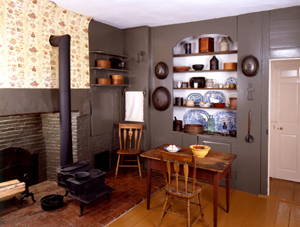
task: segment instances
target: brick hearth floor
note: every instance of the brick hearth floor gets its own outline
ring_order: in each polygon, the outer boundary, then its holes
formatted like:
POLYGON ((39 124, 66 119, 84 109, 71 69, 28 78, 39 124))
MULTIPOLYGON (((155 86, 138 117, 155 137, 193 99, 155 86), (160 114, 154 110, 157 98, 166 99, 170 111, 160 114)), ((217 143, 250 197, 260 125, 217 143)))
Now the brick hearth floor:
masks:
MULTIPOLYGON (((109 171, 106 175, 105 182, 108 185, 116 189, 110 194, 110 200, 107 200, 106 196, 84 207, 84 212, 82 217, 78 217, 80 209, 78 200, 73 199, 68 196, 64 198, 64 206, 59 209, 51 211, 44 211, 41 207, 40 201, 44 196, 52 194, 65 195, 65 190, 57 185, 57 183, 53 181, 46 181, 30 187, 29 190, 34 193, 35 203, 29 198, 24 199, 23 207, 19 209, 18 207, 20 195, 0 203, 0 226, 10 227, 11 226, 33 227, 48 226, 52 227, 61 226, 105 226, 133 207, 138 204, 146 198, 146 185, 147 180, 146 175, 146 170, 142 170, 142 180, 139 177, 137 168, 120 168, 117 179, 114 178, 114 170, 109 171)), ((154 193, 164 186, 162 174, 153 172, 152 177, 152 188, 151 193, 154 193)))

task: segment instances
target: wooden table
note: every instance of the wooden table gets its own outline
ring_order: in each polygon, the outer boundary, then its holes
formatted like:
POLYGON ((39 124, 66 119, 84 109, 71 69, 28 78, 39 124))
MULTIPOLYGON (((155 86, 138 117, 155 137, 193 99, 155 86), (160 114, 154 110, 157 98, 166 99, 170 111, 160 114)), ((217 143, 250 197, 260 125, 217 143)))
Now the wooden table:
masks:
MULTIPOLYGON (((236 155, 223 153, 219 152, 210 151, 205 158, 196 158, 197 173, 196 174, 197 179, 208 182, 213 184, 213 203, 214 209, 213 213, 214 217, 214 226, 217 226, 218 191, 220 182, 226 175, 226 204, 227 212, 229 212, 229 203, 230 181, 230 173, 231 165, 232 161, 236 158, 236 155)), ((147 209, 150 210, 150 201, 151 181, 152 169, 162 171, 160 159, 156 150, 157 149, 153 149, 142 153, 140 156, 147 159, 147 209)), ((185 147, 179 146, 182 150, 178 151, 182 154, 191 155, 193 154, 189 147, 185 147)), ((157 147, 162 150, 170 144, 165 144, 157 147)))

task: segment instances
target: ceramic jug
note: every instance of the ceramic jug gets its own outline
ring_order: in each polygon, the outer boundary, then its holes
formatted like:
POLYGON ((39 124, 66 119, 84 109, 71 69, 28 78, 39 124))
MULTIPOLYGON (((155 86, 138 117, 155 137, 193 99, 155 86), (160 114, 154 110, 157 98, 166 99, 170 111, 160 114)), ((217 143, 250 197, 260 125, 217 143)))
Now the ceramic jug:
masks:
POLYGON ((229 49, 229 44, 226 38, 227 37, 222 37, 220 42, 219 45, 219 51, 228 51, 229 49))

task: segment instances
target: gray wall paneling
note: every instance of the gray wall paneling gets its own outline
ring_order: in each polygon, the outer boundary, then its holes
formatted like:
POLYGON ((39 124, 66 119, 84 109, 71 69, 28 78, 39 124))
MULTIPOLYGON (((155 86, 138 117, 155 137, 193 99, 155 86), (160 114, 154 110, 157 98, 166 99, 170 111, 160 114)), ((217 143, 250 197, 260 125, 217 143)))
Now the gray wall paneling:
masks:
POLYGON ((238 187, 240 190, 256 194, 260 193, 260 161, 261 151, 260 147, 261 141, 261 127, 262 123, 261 114, 261 83, 262 73, 261 64, 263 60, 261 56, 262 50, 263 28, 262 24, 263 13, 254 13, 238 16, 238 37, 239 45, 238 62, 241 64, 244 58, 249 55, 255 56, 258 60, 260 67, 256 76, 252 77, 246 77, 242 72, 240 66, 238 69, 238 110, 237 123, 238 127, 237 140, 237 170, 238 172, 237 177, 238 187), (248 110, 252 111, 251 133, 254 137, 254 141, 251 143, 244 141, 248 131, 248 110), (252 83, 254 89, 253 96, 254 100, 247 100, 247 93, 248 83, 252 83))
MULTIPOLYGON (((149 132, 149 84, 149 66, 151 63, 151 50, 150 46, 151 30, 149 27, 144 26, 144 27, 133 28, 124 30, 124 54, 130 56, 130 60, 126 63, 131 73, 127 74, 126 77, 127 81, 130 86, 125 90, 136 91, 141 91, 145 92, 144 99, 144 123, 142 139, 141 144, 141 150, 144 151, 150 149, 149 143, 150 139, 149 132), (143 57, 140 56, 140 62, 138 62, 138 53, 142 51, 145 53, 143 57)), ((125 107, 123 101, 121 106, 122 114, 121 121, 124 121, 124 113, 125 107)))
MULTIPOLYGON (((122 93, 121 93, 119 88, 98 88, 90 88, 91 110, 91 135, 94 136, 104 134, 113 133, 113 122, 119 122, 120 118, 120 101, 122 93)), ((89 50, 99 50, 106 51, 118 54, 123 54, 123 30, 115 28, 111 26, 96 22, 97 21, 91 20, 89 28, 89 50)), ((115 73, 114 71, 90 70, 90 84, 95 84, 97 78, 108 78, 115 73)), ((111 56, 102 55, 96 54, 90 54, 90 66, 95 66, 98 59, 108 60, 111 56)))
POLYGON ((300 6, 294 7, 282 9, 274 10, 270 11, 269 24, 270 22, 270 58, 291 58, 300 57, 300 38, 299 40, 300 34, 300 6))

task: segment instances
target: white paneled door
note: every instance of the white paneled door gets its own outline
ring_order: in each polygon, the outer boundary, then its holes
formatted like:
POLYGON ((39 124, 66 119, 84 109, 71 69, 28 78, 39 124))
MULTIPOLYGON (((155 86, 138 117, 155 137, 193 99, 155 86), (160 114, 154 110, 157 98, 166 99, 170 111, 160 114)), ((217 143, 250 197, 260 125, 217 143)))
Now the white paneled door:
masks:
POLYGON ((300 182, 300 59, 291 59, 289 60, 281 60, 271 61, 271 73, 270 106, 270 172, 271 177, 300 182))

